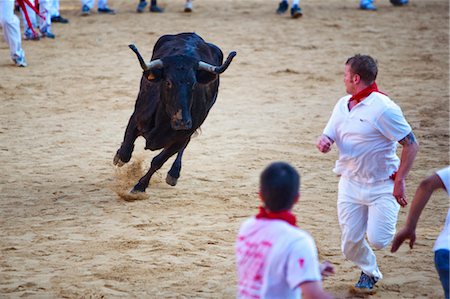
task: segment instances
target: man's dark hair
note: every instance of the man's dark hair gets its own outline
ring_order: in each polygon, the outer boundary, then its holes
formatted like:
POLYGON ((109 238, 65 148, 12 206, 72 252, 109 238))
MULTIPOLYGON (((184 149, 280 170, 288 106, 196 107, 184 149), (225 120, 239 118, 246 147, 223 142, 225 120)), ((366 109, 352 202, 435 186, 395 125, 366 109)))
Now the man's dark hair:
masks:
POLYGON ((358 54, 352 57, 350 57, 345 64, 350 66, 352 72, 359 75, 364 83, 368 85, 372 84, 376 79, 378 71, 377 61, 370 56, 358 54))
POLYGON ((292 166, 285 162, 274 162, 264 169, 260 177, 260 192, 266 208, 273 212, 277 212, 291 209, 299 193, 300 183, 300 177, 297 171, 292 166))

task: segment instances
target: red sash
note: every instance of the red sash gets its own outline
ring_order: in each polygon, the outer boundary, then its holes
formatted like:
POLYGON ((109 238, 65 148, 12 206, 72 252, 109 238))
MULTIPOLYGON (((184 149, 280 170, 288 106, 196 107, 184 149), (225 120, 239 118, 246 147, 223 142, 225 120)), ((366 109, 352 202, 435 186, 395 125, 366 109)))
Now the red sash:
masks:
POLYGON ((259 207, 259 212, 256 216, 257 219, 262 219, 260 218, 267 219, 276 219, 285 221, 294 226, 296 226, 296 216, 289 211, 285 211, 275 212, 268 211, 263 207, 259 207))

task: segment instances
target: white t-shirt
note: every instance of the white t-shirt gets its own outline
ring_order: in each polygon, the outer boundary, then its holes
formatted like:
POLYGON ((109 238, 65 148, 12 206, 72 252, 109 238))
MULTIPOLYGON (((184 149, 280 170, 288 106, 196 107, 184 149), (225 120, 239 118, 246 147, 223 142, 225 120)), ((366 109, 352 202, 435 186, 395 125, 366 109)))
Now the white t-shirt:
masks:
MULTIPOLYGON (((445 249, 450 250, 450 210, 449 208, 447 215, 443 230, 441 232, 435 243, 434 247, 433 248, 434 251, 441 249, 445 249)), ((443 183, 445 187, 448 194, 450 195, 450 166, 447 167, 442 169, 435 173, 439 176, 443 183)))
POLYGON ((378 92, 372 92, 367 98, 348 111, 348 101, 351 96, 347 95, 338 101, 326 126, 323 133, 335 141, 339 151, 339 157, 333 170, 337 174, 362 183, 371 183, 387 179, 399 168, 400 160, 396 154, 397 142, 407 136, 412 130, 405 118, 399 106, 386 96, 378 92))
POLYGON ((237 298, 263 298, 278 299, 301 298, 300 284, 307 281, 321 281, 321 276, 319 266, 317 250, 313 239, 308 233, 281 220, 269 219, 257 219, 253 217, 244 222, 241 227, 236 242, 236 262, 238 278, 237 298))

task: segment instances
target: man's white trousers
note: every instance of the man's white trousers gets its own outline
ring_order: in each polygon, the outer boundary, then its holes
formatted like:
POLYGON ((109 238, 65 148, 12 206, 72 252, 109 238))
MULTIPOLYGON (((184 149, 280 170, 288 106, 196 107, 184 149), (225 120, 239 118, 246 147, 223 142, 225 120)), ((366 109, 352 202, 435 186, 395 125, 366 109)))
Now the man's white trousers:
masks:
POLYGON ((370 276, 381 279, 382 275, 378 267, 375 254, 369 244, 376 249, 382 249, 389 245, 395 234, 398 214, 400 207, 393 195, 394 181, 389 179, 379 182, 369 184, 353 181, 347 178, 341 177, 339 184, 338 201, 337 205, 338 209, 338 216, 342 234, 341 237, 341 249, 345 257, 356 264, 365 273, 370 276))

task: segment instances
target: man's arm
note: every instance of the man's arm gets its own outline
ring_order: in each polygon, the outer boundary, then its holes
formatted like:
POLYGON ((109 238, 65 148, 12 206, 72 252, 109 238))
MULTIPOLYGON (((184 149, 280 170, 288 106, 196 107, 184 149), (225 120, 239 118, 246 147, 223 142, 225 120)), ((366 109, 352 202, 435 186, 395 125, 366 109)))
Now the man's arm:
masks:
POLYGON ((308 281, 301 283, 300 286, 302 293, 302 298, 307 299, 330 299, 334 298, 331 294, 327 293, 323 290, 321 281, 308 281))
POLYGON ((427 203, 429 199, 434 191, 441 188, 445 188, 443 183, 439 176, 436 173, 423 180, 420 184, 417 189, 411 205, 410 209, 405 226, 396 235, 392 243, 391 252, 396 252, 401 245, 406 239, 410 239, 409 245, 411 249, 412 249, 416 239, 416 235, 415 233, 417 224, 422 211, 427 203))
POLYGON ((417 142, 413 132, 411 131, 408 135, 398 142, 402 145, 401 160, 400 165, 395 178, 394 189, 393 194, 399 204, 403 207, 407 206, 407 201, 405 193, 405 180, 409 172, 412 167, 413 163, 419 149, 419 146, 417 142))

